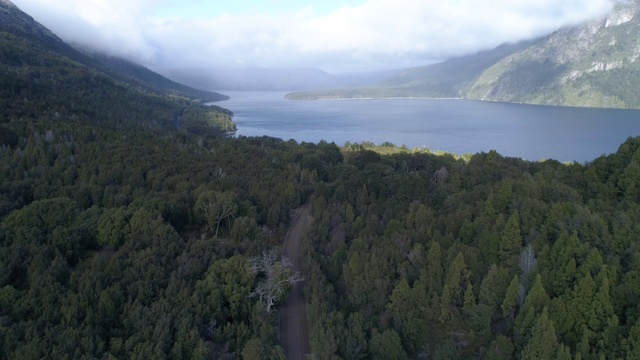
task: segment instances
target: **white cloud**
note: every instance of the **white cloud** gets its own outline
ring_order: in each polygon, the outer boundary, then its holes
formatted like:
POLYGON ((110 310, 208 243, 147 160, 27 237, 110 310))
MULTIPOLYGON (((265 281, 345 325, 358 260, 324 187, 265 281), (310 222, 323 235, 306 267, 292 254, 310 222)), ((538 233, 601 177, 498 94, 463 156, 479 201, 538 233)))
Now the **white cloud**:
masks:
POLYGON ((359 6, 347 6, 321 16, 314 14, 311 7, 299 9, 277 15, 217 16, 207 19, 158 18, 153 15, 162 2, 150 0, 13 0, 16 4, 65 40, 101 49, 110 53, 139 61, 150 66, 201 67, 257 66, 268 67, 321 67, 328 70, 362 69, 409 66, 496 46, 500 43, 543 35, 564 25, 573 24, 603 15, 613 7, 612 0, 401 0, 371 0, 359 6))

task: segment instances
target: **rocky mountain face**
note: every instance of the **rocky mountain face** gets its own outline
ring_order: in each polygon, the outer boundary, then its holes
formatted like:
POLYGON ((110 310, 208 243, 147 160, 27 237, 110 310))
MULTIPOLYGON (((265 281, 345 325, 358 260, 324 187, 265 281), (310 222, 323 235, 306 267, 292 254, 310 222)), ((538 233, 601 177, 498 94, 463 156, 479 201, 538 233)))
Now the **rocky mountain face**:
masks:
POLYGON ((483 72, 472 85, 466 97, 474 99, 556 105, 635 108, 640 107, 640 97, 636 90, 640 80, 640 8, 638 1, 622 3, 607 18, 595 20, 580 26, 561 29, 535 43, 529 47, 506 57, 483 72))
POLYGON ((369 97, 378 98, 401 97, 463 98, 479 100, 537 104, 593 107, 640 108, 640 94, 637 90, 640 80, 640 0, 620 2, 608 16, 577 26, 564 28, 542 38, 516 44, 506 44, 491 50, 451 59, 441 63, 409 69, 389 78, 378 86, 288 94, 289 99, 329 99, 349 97, 369 97))

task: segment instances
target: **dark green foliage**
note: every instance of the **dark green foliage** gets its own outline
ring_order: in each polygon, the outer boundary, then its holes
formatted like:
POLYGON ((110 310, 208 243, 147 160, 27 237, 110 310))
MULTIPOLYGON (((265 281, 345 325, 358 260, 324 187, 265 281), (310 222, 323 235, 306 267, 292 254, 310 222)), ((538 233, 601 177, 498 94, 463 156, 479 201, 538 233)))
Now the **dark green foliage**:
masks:
POLYGON ((156 358, 283 359, 274 312, 267 314, 251 295, 261 279, 249 270, 248 259, 281 245, 293 210, 313 195, 313 219, 304 246, 304 282, 313 354, 320 359, 389 359, 636 358, 640 348, 640 255, 637 244, 640 225, 638 182, 640 138, 629 138, 616 153, 585 164, 534 163, 503 157, 494 151, 460 158, 386 145, 361 144, 342 149, 328 143, 310 144, 264 137, 231 139, 215 135, 230 129, 229 112, 219 108, 204 108, 184 98, 161 95, 136 87, 18 36, 0 32, 1 97, 0 160, 0 358, 156 358), (188 131, 191 125, 205 126, 198 136, 188 131))
POLYGON ((377 334, 371 339, 369 347, 372 355, 371 358, 377 360, 401 360, 407 358, 403 350, 400 342, 400 338, 396 332, 390 329, 388 329, 381 334, 377 334))
POLYGON ((173 133, 159 134, 37 122, 9 123, 20 138, 17 149, 4 148, 0 153, 3 213, 0 222, 0 285, 2 358, 60 356, 64 354, 136 358, 218 356, 242 353, 249 339, 258 338, 272 358, 281 358, 274 317, 267 317, 249 294, 254 287, 253 274, 248 273, 247 258, 279 244, 284 235, 290 209, 301 204, 310 185, 308 173, 286 160, 300 145, 273 139, 238 139, 181 137, 173 133), (224 202, 231 193, 231 211, 219 213, 211 219, 212 233, 220 222, 218 240, 208 235, 209 222, 199 222, 197 200, 209 192, 216 195, 215 202, 224 202))
POLYGON ((0 126, 0 145, 9 147, 14 148, 17 146, 19 140, 17 134, 12 130, 3 126, 0 126))
POLYGON ((78 63, 59 53, 47 50, 43 45, 35 44, 23 38, 0 31, 0 42, 3 50, 0 54, 0 71, 4 74, 0 79, 0 117, 6 121, 35 118, 73 123, 90 123, 95 125, 117 129, 171 129, 179 126, 179 119, 183 112, 200 114, 202 125, 198 127, 199 132, 209 131, 217 133, 224 133, 235 130, 228 113, 204 106, 187 98, 150 90, 135 83, 131 84, 108 72, 103 72, 103 68, 78 63))
POLYGON ((333 183, 319 189, 323 195, 314 202, 315 226, 309 236, 309 271, 313 269, 315 276, 307 279, 307 289, 314 299, 322 293, 322 300, 311 300, 309 307, 312 322, 331 317, 333 322, 320 322, 315 331, 327 333, 313 342, 313 349, 332 349, 330 353, 347 359, 363 352, 364 346, 353 338, 327 335, 349 333, 348 315, 356 314, 362 319, 363 335, 369 338, 368 355, 373 356, 372 341, 389 329, 393 329, 408 357, 477 358, 504 359, 543 356, 554 358, 592 358, 621 356, 635 351, 633 328, 639 315, 637 302, 640 267, 634 237, 637 233, 640 209, 634 193, 625 191, 634 180, 633 175, 623 176, 625 169, 633 168, 640 141, 634 137, 623 144, 619 152, 585 165, 564 165, 553 162, 533 163, 505 158, 494 152, 474 155, 467 161, 421 153, 378 155, 357 146, 346 149, 345 161, 333 183), (432 174, 443 167, 449 171, 451 181, 437 184, 432 174), (335 232, 341 228, 345 231, 336 243, 335 232))

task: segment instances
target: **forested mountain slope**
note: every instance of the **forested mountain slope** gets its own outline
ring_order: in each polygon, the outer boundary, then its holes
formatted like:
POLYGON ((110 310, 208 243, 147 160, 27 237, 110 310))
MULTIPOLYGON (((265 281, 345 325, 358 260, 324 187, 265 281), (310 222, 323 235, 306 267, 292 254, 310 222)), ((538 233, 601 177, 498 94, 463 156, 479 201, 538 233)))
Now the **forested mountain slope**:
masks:
POLYGON ((139 66, 135 66, 127 62, 104 58, 99 61, 83 54, 70 47, 9 2, 1 2, 0 10, 0 70, 3 75, 0 79, 0 116, 6 121, 25 117, 79 123, 90 123, 101 126, 126 129, 130 128, 169 129, 180 127, 186 130, 200 133, 204 131, 227 132, 236 130, 230 112, 217 107, 206 107, 190 99, 200 95, 206 98, 221 98, 220 94, 201 92, 184 87, 176 87, 168 80, 139 66), (110 70, 105 70, 107 65, 111 66, 110 70))
POLYGON ((534 104, 597 107, 630 108, 640 108, 637 86, 640 82, 640 2, 633 0, 618 3, 613 12, 606 17, 580 25, 561 29, 546 37, 514 45, 503 45, 495 49, 472 55, 451 59, 441 63, 409 69, 390 78, 377 86, 359 88, 316 91, 288 94, 289 99, 314 99, 386 97, 446 97, 534 104))
POLYGON ((557 105, 633 108, 640 108, 640 99, 637 90, 640 80, 640 3, 636 0, 621 3, 607 18, 595 20, 581 26, 561 29, 528 48, 507 57, 484 72, 471 87, 467 97, 475 99, 557 105))
POLYGON ((188 97, 192 99, 200 99, 206 102, 224 100, 229 97, 213 92, 199 90, 177 83, 147 69, 123 59, 114 58, 99 54, 94 54, 79 51, 64 42, 49 30, 37 22, 30 16, 23 12, 8 0, 2 0, 0 4, 0 32, 5 32, 26 40, 32 44, 36 44, 46 51, 60 55, 87 66, 105 73, 119 81, 148 90, 159 93, 169 93, 188 97))
POLYGON ((506 56, 510 55, 531 45, 533 41, 524 41, 516 44, 504 44, 496 48, 474 54, 453 58, 440 63, 407 69, 389 77, 378 85, 354 88, 297 92, 288 94, 286 98, 299 100, 312 99, 355 98, 413 97, 444 98, 458 98, 464 96, 477 77, 489 67, 495 64, 506 56))

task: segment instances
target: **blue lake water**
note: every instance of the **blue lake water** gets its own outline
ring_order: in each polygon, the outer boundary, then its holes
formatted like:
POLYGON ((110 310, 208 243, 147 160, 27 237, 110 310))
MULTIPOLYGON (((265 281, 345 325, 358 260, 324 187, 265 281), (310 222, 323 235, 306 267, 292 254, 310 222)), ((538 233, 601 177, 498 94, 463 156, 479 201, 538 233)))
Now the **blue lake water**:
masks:
POLYGON ((387 141, 397 145, 405 145, 410 148, 426 147, 434 151, 439 150, 460 154, 494 150, 505 156, 518 157, 529 160, 554 159, 561 161, 588 162, 601 155, 614 152, 629 136, 640 136, 640 111, 632 110, 597 109, 522 105, 463 100, 415 99, 311 101, 293 101, 284 99, 285 92, 223 92, 230 96, 230 100, 214 104, 230 109, 234 112, 239 136, 269 136, 302 142, 316 142, 323 140, 341 145, 347 141, 354 142, 368 141, 380 144, 387 141))

